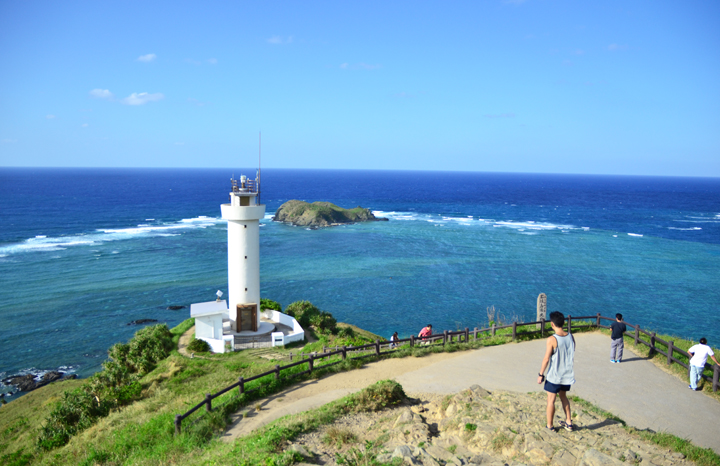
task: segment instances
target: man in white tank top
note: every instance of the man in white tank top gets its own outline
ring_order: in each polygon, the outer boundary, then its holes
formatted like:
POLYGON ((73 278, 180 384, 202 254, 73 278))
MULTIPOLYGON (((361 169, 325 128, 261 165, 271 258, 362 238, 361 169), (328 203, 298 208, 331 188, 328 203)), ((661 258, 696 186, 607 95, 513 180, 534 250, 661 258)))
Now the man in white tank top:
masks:
POLYGON ((545 382, 544 388, 548 394, 546 414, 547 418, 546 428, 554 431, 553 422, 556 397, 559 395, 566 418, 559 425, 571 432, 574 428, 572 421, 570 405, 567 395, 571 385, 575 383, 573 364, 574 360, 575 344, 574 338, 563 329, 565 321, 564 315, 559 312, 553 312, 549 315, 552 328, 555 333, 546 340, 546 351, 538 377, 538 384, 545 382), (549 368, 546 376, 544 371, 549 368))

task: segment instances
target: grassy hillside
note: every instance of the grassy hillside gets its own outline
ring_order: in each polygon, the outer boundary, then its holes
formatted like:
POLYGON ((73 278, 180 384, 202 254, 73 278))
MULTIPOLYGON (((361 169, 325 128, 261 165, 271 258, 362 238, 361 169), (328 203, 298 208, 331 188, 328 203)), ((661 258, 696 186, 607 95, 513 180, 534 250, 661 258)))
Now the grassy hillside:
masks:
MULTIPOLYGON (((47 451, 37 449, 37 440, 42 426, 55 405, 62 399, 62 393, 82 386, 87 380, 70 380, 47 385, 0 408, 0 459, 4 466, 34 465, 153 464, 202 464, 210 458, 220 464, 237 460, 238 448, 219 443, 216 436, 226 428, 229 415, 243 406, 251 406, 254 400, 276 392, 291 384, 286 381, 275 381, 273 376, 267 376, 262 382, 264 388, 254 394, 238 396, 236 389, 214 401, 212 414, 202 408, 183 422, 183 434, 178 436, 174 435, 173 418, 201 401, 206 393, 213 393, 237 381, 239 375, 247 378, 288 362, 288 353, 319 351, 321 347, 362 343, 382 338, 350 325, 339 323, 337 334, 309 332, 313 342, 303 346, 244 351, 225 354, 196 354, 194 358, 183 356, 176 350, 140 379, 142 390, 137 400, 130 404, 113 410, 89 428, 72 437, 67 445, 47 451)), ((400 347, 390 357, 419 357, 433 352, 456 351, 483 346, 502 344, 510 340, 507 329, 493 338, 461 345, 400 347)), ((175 342, 195 323, 190 319, 172 330, 175 342)), ((331 371, 350 370, 364 363, 356 361, 347 361, 332 367, 331 371)), ((321 377, 323 370, 313 372, 313 377, 321 377)), ((681 343, 675 338, 676 344, 689 346, 690 342, 681 343)), ((250 448, 246 442, 239 445, 250 448)), ((259 386, 258 382, 247 387, 259 386)))

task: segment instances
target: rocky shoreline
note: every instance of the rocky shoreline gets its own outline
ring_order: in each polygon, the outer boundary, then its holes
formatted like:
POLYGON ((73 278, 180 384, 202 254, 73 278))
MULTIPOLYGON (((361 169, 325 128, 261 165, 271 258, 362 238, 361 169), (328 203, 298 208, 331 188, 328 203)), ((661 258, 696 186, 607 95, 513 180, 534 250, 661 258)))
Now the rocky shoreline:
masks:
POLYGON ((5 386, 11 386, 15 388, 17 392, 10 391, 1 395, 2 397, 11 396, 19 392, 29 392, 53 382, 60 380, 74 379, 78 376, 64 371, 50 370, 37 375, 33 374, 15 375, 4 378, 0 383, 5 386))
POLYGON ((503 465, 549 464, 563 466, 587 466, 636 464, 662 466, 693 464, 680 453, 670 451, 644 440, 636 433, 624 428, 621 423, 573 404, 575 431, 545 429, 545 414, 546 398, 544 393, 527 394, 502 391, 489 392, 476 385, 453 396, 420 395, 403 406, 388 410, 343 417, 333 424, 303 435, 286 447, 305 456, 305 464, 340 464, 359 457, 374 458, 380 463, 389 463, 395 458, 402 458, 402 464, 434 466, 445 465, 503 465))

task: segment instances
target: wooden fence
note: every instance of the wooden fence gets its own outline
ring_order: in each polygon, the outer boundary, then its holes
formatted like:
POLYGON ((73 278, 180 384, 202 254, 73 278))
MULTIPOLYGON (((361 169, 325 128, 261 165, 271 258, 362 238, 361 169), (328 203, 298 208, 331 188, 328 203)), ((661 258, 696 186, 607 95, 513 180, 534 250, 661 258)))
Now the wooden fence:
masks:
MULTIPOLYGON (((174 422, 176 435, 181 433, 182 421, 204 406, 207 412, 212 411, 213 400, 237 388, 239 395, 259 390, 260 386, 246 391, 245 384, 274 374, 274 380, 281 380, 281 371, 307 364, 306 370, 289 374, 283 378, 287 380, 310 373, 314 370, 329 367, 348 359, 359 359, 369 357, 381 358, 383 354, 388 354, 401 345, 407 343, 412 347, 418 345, 444 345, 455 342, 462 343, 495 337, 497 330, 512 329, 511 337, 515 341, 519 336, 539 334, 545 336, 547 320, 522 323, 514 322, 510 325, 489 327, 480 329, 476 327, 471 332, 468 328, 458 331, 446 331, 423 338, 412 336, 393 343, 386 341, 381 342, 377 339, 374 343, 358 346, 350 346, 336 347, 334 351, 326 351, 309 354, 307 358, 301 356, 299 360, 283 366, 276 365, 275 369, 247 378, 239 377, 238 381, 214 394, 207 394, 203 400, 183 414, 176 415, 174 422), (341 354, 341 359, 319 366, 315 363, 341 354), (535 330, 518 331, 521 328, 533 326, 535 330)), ((666 356, 668 365, 676 362, 689 370, 689 366, 675 357, 676 353, 689 358, 688 353, 674 346, 673 340, 666 342, 656 336, 655 332, 651 333, 641 329, 639 325, 624 323, 634 329, 634 334, 626 331, 625 335, 634 336, 635 345, 644 344, 650 348, 650 355, 656 352, 666 356), (666 346, 666 352, 657 347, 658 343, 666 346), (649 337, 649 341, 642 340, 641 334, 649 337)), ((615 321, 614 318, 598 315, 574 317, 567 315, 566 326, 569 333, 577 329, 600 328, 610 328, 609 325, 602 325, 601 320, 615 321)), ((702 375, 703 379, 712 383, 713 392, 720 388, 720 368, 713 364, 713 377, 702 375)), ((711 367, 706 363, 706 368, 711 367)))

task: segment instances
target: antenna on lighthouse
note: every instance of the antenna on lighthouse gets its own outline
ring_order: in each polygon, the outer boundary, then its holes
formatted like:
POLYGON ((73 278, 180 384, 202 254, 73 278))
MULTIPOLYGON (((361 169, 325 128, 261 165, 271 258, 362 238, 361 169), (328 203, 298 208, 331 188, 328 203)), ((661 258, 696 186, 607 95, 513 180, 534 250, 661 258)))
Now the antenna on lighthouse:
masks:
POLYGON ((260 184, 261 178, 261 130, 259 133, 259 155, 258 168, 257 179, 258 177, 257 186, 257 204, 261 204, 260 199, 260 192, 261 192, 260 188, 261 182, 260 184))

